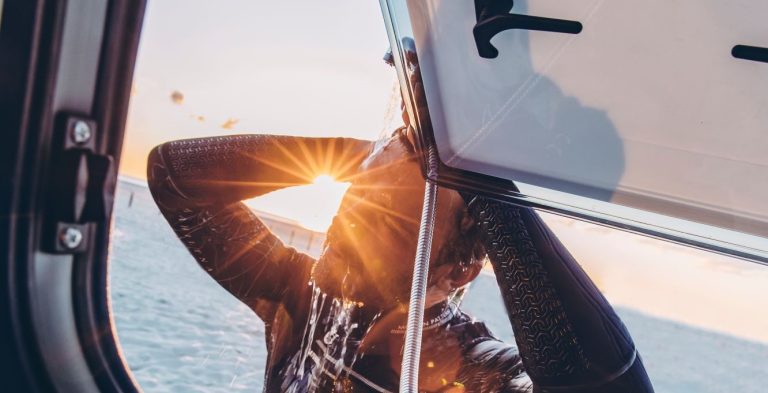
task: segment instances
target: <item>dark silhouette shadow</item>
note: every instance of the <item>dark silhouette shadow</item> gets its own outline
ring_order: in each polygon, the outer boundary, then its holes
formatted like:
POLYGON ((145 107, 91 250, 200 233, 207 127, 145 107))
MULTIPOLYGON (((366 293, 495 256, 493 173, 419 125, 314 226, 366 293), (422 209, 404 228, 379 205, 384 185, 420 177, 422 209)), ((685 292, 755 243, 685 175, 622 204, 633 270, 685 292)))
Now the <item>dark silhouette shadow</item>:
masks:
MULTIPOLYGON (((624 171, 625 165, 623 143, 605 111, 584 105, 579 99, 563 91, 552 79, 536 71, 532 62, 529 34, 526 30, 516 29, 497 32, 491 42, 498 51, 498 58, 485 59, 478 54, 471 27, 467 30, 456 28, 440 29, 441 51, 452 50, 445 47, 445 42, 455 42, 458 53, 449 53, 449 57, 472 56, 471 64, 450 64, 436 60, 430 42, 416 42, 422 59, 432 62, 420 64, 426 70, 424 83, 429 93, 430 112, 435 139, 443 162, 452 167, 492 176, 509 179, 604 201, 610 201, 624 171), (467 80, 472 88, 461 91, 460 105, 436 105, 442 98, 432 99, 443 88, 434 73, 435 66, 467 80), (477 117, 482 112, 482 124, 469 135, 457 135, 457 125, 450 122, 464 115, 477 117), (494 95, 503 98, 496 101, 488 99, 494 95), (473 48, 472 53, 464 53, 464 48, 473 48), (464 138, 459 144, 455 140, 464 138)), ((442 3, 434 9, 433 21, 455 19, 456 9, 442 3)), ((516 1, 512 13, 527 14, 527 1, 516 1)), ((413 40, 407 37, 403 42, 404 48, 413 47, 413 40)), ((413 54, 405 56, 410 63, 419 62, 413 54)), ((560 34, 552 31, 536 34, 560 34)), ((555 58, 554 64, 563 67, 555 58)))

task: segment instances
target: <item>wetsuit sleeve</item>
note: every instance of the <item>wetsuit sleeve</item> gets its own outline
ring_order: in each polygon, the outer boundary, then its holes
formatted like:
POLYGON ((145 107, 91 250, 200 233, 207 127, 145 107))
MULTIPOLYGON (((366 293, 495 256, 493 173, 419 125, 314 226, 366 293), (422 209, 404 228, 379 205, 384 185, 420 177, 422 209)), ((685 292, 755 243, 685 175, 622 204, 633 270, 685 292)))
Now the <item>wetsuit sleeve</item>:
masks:
POLYGON ((518 393, 530 393, 533 387, 531 380, 525 372, 518 349, 513 346, 494 339, 488 339, 473 345, 466 352, 465 357, 468 361, 462 368, 460 379, 464 382, 467 392, 495 392, 518 393))
POLYGON ((153 149, 148 157, 148 181, 151 192, 160 210, 175 232, 203 269, 223 287, 257 312, 262 319, 269 319, 275 303, 283 302, 292 290, 307 282, 313 259, 285 245, 240 201, 258 196, 285 187, 309 183, 313 178, 322 173, 334 174, 343 179, 352 175, 367 151, 369 142, 340 138, 307 138, 261 135, 236 135, 183 140, 165 143, 153 149))
MULTIPOLYGON (((493 266, 525 369, 533 384, 533 392, 549 392, 644 393, 654 391, 630 335, 618 316, 580 266, 534 210, 477 197, 469 205, 471 212, 480 224, 489 258, 493 266)), ((510 380, 508 386, 500 390, 519 391, 518 381, 510 380)))

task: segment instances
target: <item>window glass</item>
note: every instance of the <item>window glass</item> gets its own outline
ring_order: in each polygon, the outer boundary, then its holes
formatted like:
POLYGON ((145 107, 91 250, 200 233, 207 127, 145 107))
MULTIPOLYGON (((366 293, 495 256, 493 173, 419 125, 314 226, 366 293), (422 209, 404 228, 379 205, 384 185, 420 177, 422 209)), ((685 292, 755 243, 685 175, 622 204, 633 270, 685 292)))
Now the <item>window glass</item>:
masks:
MULTIPOLYGON (((446 166, 590 198, 590 202, 575 201, 580 208, 605 212, 606 207, 594 205, 594 199, 734 231, 729 241, 768 254, 768 187, 765 128, 768 102, 765 63, 738 58, 738 48, 764 40, 763 16, 768 10, 768 4, 759 0, 745 1, 737 9, 713 1, 691 2, 661 15, 655 14, 663 6, 655 2, 601 4, 590 0, 564 4, 558 1, 516 2, 512 11, 525 17, 548 15, 578 26, 573 35, 508 27, 497 35, 473 39, 464 31, 451 26, 479 24, 473 4, 456 2, 434 2, 427 8, 418 1, 407 2, 413 28, 412 37, 419 54, 436 146, 446 166), (635 21, 638 15, 653 15, 658 27, 652 30, 635 21), (685 25, 675 24, 686 14, 685 25)), ((575 202, 556 194, 533 191, 533 196, 569 205, 575 202)), ((677 230, 705 237, 713 236, 711 228, 671 227, 677 230)), ((664 226, 668 223, 639 217, 640 222, 664 226)))
MULTIPOLYGON (((215 282, 196 261, 165 220, 146 186, 146 157, 155 145, 172 140, 220 135, 263 133, 312 137, 327 136, 377 140, 400 124, 399 96, 394 71, 380 60, 388 44, 378 2, 351 0, 331 2, 302 1, 259 3, 248 1, 217 2, 176 0, 149 2, 135 75, 116 200, 110 266, 110 289, 113 314, 123 353, 137 381, 145 391, 261 391, 268 354, 263 323, 252 310, 215 282)), ((544 220, 569 249, 614 306, 632 334, 657 391, 685 392, 760 391, 768 358, 768 298, 765 283, 768 273, 765 267, 544 213, 544 220)), ((321 253, 328 226, 349 186, 332 180, 328 173, 300 186, 279 190, 245 202, 284 244, 315 258, 321 253)), ((497 338, 514 345, 514 339, 491 265, 487 263, 464 297, 461 310, 482 321, 497 338)), ((400 208, 385 194, 358 190, 362 204, 400 208)), ((381 232, 399 226, 384 214, 366 224, 381 232)), ((410 267, 411 259, 383 262, 382 267, 401 262, 410 267)), ((419 210, 422 193, 415 193, 413 209, 419 210)), ((386 151, 386 145, 376 144, 375 151, 386 151)), ((403 238, 415 238, 415 233, 406 233, 403 238)), ((306 163, 298 159, 297 169, 306 163)))

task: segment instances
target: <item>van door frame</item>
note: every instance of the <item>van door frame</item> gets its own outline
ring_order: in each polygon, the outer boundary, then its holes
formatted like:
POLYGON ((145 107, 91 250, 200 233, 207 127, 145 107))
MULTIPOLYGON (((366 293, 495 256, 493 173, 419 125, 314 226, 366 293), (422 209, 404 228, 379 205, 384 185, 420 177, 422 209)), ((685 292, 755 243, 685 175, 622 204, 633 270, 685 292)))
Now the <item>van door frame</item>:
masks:
POLYGON ((87 242, 82 253, 50 253, 44 248, 47 205, 51 203, 52 186, 65 168, 54 157, 59 144, 55 138, 59 133, 56 120, 68 113, 93 120, 99 126, 93 136, 93 154, 113 157, 116 169, 119 160, 139 38, 146 2, 126 0, 4 0, 0 25, 0 65, 3 87, 0 92, 0 123, 5 135, 4 143, 0 144, 0 178, 5 179, 0 189, 0 308, 0 338, 3 348, 1 372, 5 387, 15 391, 114 391, 139 392, 121 356, 110 314, 107 281, 107 260, 111 217, 84 225, 87 242))

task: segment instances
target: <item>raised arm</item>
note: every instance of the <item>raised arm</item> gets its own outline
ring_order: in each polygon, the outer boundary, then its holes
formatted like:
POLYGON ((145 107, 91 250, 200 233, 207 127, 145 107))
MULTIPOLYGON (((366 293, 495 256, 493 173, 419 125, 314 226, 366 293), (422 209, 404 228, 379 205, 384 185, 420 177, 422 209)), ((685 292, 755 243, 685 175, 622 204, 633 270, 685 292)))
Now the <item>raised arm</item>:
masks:
MULTIPOLYGON (((267 135, 232 135, 172 141, 158 146, 150 155, 150 162, 157 162, 157 153, 161 153, 178 194, 191 202, 206 205, 239 201, 261 195, 282 188, 311 183, 319 174, 329 174, 342 181, 352 176, 370 148, 371 142, 347 138, 313 138, 267 135)), ((148 169, 148 175, 153 176, 151 165, 148 169)))
POLYGON ((307 281, 313 259, 283 244, 241 201, 282 188, 309 183, 319 174, 327 173, 341 180, 351 177, 369 149, 370 142, 341 138, 309 138, 262 135, 234 135, 228 136, 181 140, 165 143, 153 149, 148 157, 148 179, 150 190, 160 210, 177 235, 205 271, 227 290, 256 311, 262 319, 269 319, 274 303, 283 301, 286 293, 307 281))
POLYGON ((497 278, 526 372, 533 382, 535 392, 648 393, 653 389, 630 335, 613 309, 567 250, 533 209, 519 207, 483 198, 477 198, 469 204, 471 213, 478 219, 485 236, 485 244, 497 278))

